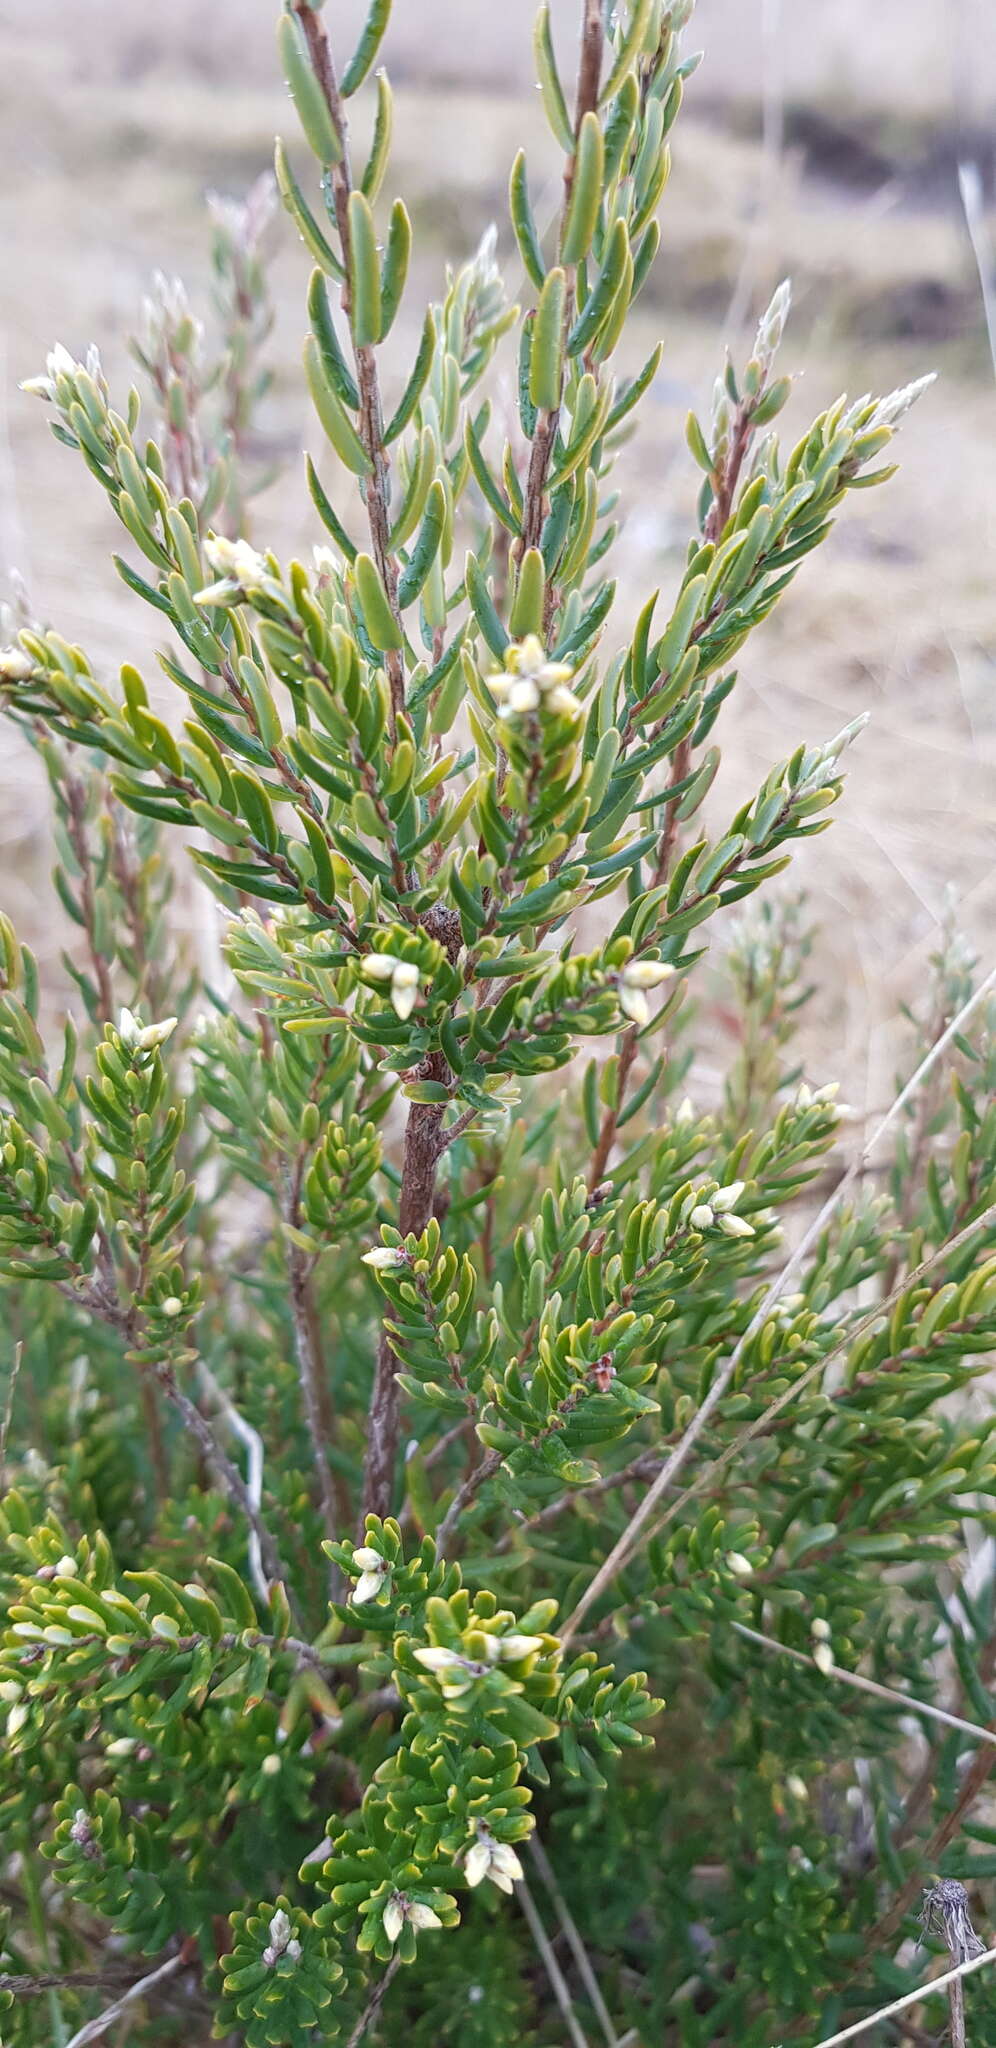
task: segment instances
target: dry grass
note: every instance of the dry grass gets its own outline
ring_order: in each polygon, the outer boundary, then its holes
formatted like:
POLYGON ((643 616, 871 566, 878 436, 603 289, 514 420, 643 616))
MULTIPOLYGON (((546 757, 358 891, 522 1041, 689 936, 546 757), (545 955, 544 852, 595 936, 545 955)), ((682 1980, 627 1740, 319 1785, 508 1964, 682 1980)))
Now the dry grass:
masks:
MULTIPOLYGON (((824 738, 865 707, 872 711, 832 834, 805 850, 796 865, 820 921, 827 999, 813 1035, 817 1079, 837 1071, 860 1109, 885 1101, 896 1049, 891 1023, 900 1000, 915 997, 948 889, 980 950, 994 927, 996 591, 992 571, 995 405, 975 281, 953 177, 951 80, 967 79, 966 118, 983 135, 985 64, 994 33, 981 0, 957 8, 796 0, 782 6, 784 42, 766 48, 761 26, 779 19, 773 0, 701 0, 699 22, 707 57, 678 134, 658 272, 626 346, 634 362, 664 333, 665 365, 624 464, 633 513, 617 559, 623 618, 646 589, 676 582, 696 483, 682 440, 685 411, 706 398, 735 284, 751 312, 786 268, 798 287, 786 362, 803 372, 790 417, 800 421, 840 390, 899 383, 931 366, 943 376, 903 430, 901 474, 882 492, 857 495, 826 547, 746 653, 728 717, 723 772, 708 805, 712 829, 799 738, 824 738), (764 70, 785 115, 786 152, 765 174, 758 137, 764 70)), ((240 190, 267 159, 273 128, 291 126, 273 62, 272 0, 175 0, 170 9, 122 9, 121 0, 59 1, 43 15, 0 16, 0 59, 8 85, 0 224, 10 280, 0 343, 0 556, 28 574, 36 606, 109 668, 127 656, 151 664, 153 632, 106 562, 117 535, 105 506, 16 389, 57 335, 75 347, 98 337, 113 376, 124 375, 123 333, 155 265, 205 287, 204 185, 240 190)), ((395 179, 414 198, 420 250, 410 306, 492 217, 503 219, 506 165, 524 139, 538 175, 555 176, 538 109, 525 93, 532 0, 399 0, 387 55, 398 89, 395 179), (447 160, 433 156, 445 120, 447 160)), ((277 264, 276 382, 265 429, 286 470, 258 514, 280 550, 305 548, 313 538, 298 457, 308 427, 297 372, 306 261, 287 236, 277 264)), ((63 939, 47 892, 44 794, 33 768, 5 737, 4 904, 52 962, 63 939)), ((336 39, 360 12, 355 0, 329 0, 336 39)), ((553 12, 565 35, 577 10, 565 0, 553 12)))

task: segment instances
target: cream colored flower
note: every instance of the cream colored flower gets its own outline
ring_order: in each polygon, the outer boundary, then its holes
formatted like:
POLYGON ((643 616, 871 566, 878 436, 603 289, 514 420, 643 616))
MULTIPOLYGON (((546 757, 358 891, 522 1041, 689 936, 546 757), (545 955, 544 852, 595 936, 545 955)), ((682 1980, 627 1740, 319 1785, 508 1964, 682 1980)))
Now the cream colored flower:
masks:
POLYGON ((397 1941, 406 1922, 417 1932, 441 1927, 441 1921, 433 1909, 410 1899, 406 1893, 396 1891, 390 1897, 384 1909, 383 1922, 385 1935, 392 1944, 397 1941))
POLYGON ((411 1015, 418 998, 420 982, 420 972, 416 964, 389 953, 372 953, 363 957, 360 964, 361 971, 368 980, 389 984, 389 999, 397 1015, 404 1021, 411 1015))
POLYGON ((376 1598, 390 1581, 391 1569, 386 1559, 369 1545, 354 1550, 352 1562, 360 1567, 360 1576, 354 1588, 352 1596, 353 1605, 364 1604, 376 1598))
POLYGON ((574 674, 569 665, 549 659, 538 636, 534 634, 505 649, 505 670, 488 678, 488 685, 499 706, 499 716, 504 719, 532 714, 541 710, 550 715, 575 719, 581 715, 582 707, 568 686, 574 674))
POLYGON ((651 1014, 647 992, 657 988, 674 976, 676 970, 670 964, 658 961, 632 960, 623 967, 618 978, 617 989, 620 1006, 626 1016, 640 1027, 649 1023, 651 1014))
POLYGON ((25 681, 34 673, 35 665, 31 657, 20 647, 16 645, 0 650, 0 679, 11 682, 25 681))
POLYGON ((744 1219, 732 1213, 720 1214, 717 1220, 719 1229, 726 1235, 733 1238, 742 1239, 751 1238, 754 1234, 753 1226, 744 1219))
POLYGON ((395 1943, 400 1935, 405 1921, 405 1914, 399 1896, 395 1894, 390 1897, 384 1909, 383 1919, 384 1931, 389 1942, 395 1943))
POLYGON ((469 1887, 474 1888, 487 1878, 504 1892, 511 1894, 515 1882, 523 1880, 522 1865, 510 1845, 498 1843, 485 1827, 478 1829, 478 1838, 465 1856, 464 1869, 469 1887))

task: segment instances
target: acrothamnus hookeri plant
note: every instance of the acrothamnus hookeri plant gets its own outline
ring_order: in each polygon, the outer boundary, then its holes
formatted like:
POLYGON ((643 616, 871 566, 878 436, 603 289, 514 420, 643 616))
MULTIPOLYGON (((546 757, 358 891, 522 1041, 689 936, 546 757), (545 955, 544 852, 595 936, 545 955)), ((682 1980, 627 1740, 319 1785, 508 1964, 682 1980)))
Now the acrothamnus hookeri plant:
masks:
MULTIPOLYGON (((912 1939, 924 1884, 957 1877, 985 1927, 976 1885, 996 1868, 985 1786, 994 1757, 996 1419, 971 1386, 996 1342, 996 1047, 956 937, 940 948, 891 1136, 868 1177, 829 1087, 807 1084, 793 1039, 810 939, 794 896, 740 910, 830 818, 851 733, 801 735, 727 821, 710 793, 735 656, 824 538, 849 492, 881 481, 913 388, 833 405, 789 448, 773 428, 790 389, 778 357, 790 296, 783 285, 687 439, 702 488, 679 586, 649 596, 633 625, 614 612, 615 461, 662 353, 624 382, 612 366, 657 247, 690 0, 584 0, 577 70, 541 6, 534 40, 544 112, 564 157, 556 219, 538 218, 525 154, 511 169, 511 236, 490 234, 419 319, 404 302, 412 230, 404 202, 387 200, 392 94, 378 61, 390 0, 374 0, 357 49, 336 48, 335 9, 293 0, 278 20, 279 55, 302 133, 277 149, 278 192, 305 246, 314 552, 283 563, 250 524, 268 321, 266 184, 241 208, 215 201, 216 339, 172 282, 157 283, 136 345, 148 395, 110 391, 97 356, 56 348, 32 389, 122 529, 117 571, 155 618, 167 684, 95 674, 83 651, 20 611, 0 660, 3 707, 45 759, 78 999, 63 1022, 8 921, 0 934, 0 1270, 4 1274, 1 2035, 10 2048, 96 2039, 292 2048, 333 2039, 468 2048, 595 2041, 747 2048, 818 2037, 917 1981, 912 1939), (712 998, 696 969, 714 929, 726 951, 724 1009, 741 1019, 739 1050, 708 1114, 695 1103, 695 1020, 712 998), (189 854, 218 907, 195 948, 169 897, 189 854)), ((968 2020, 994 1998, 984 1971, 966 1986, 968 2020)))

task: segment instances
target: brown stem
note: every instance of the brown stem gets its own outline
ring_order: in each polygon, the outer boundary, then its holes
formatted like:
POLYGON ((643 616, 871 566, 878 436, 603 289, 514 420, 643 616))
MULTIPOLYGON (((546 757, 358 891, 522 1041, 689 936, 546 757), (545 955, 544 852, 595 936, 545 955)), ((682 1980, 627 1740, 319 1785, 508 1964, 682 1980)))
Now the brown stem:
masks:
POLYGON ((752 408, 744 403, 737 410, 729 455, 722 474, 717 484, 715 496, 705 523, 704 533, 707 540, 717 542, 724 531, 729 518, 737 485, 753 431, 752 408))
POLYGON ((363 2012, 348 2039, 345 2048, 358 2048, 369 2028, 379 2012, 388 1988, 399 1966, 400 1958, 396 1953, 390 1961, 384 1974, 376 1986, 363 2012))
POLYGON ((632 1024, 622 1036, 615 1082, 615 1102, 604 1114, 588 1177, 589 1194, 602 1184, 616 1136, 620 1111, 623 1105, 626 1087, 637 1052, 638 1027, 632 1024))
MULTIPOLYGON (((365 1461, 361 1526, 369 1513, 382 1517, 390 1511, 399 1432, 399 1394, 395 1377, 398 1362, 386 1326, 381 1329, 369 1414, 367 1448, 365 1461)), ((422 1234, 432 1216, 438 1164, 443 1148, 441 1127, 445 1104, 411 1103, 405 1133, 398 1225, 403 1236, 422 1234)), ((446 1068, 441 1054, 432 1054, 425 1063, 427 1078, 442 1079, 446 1068)))

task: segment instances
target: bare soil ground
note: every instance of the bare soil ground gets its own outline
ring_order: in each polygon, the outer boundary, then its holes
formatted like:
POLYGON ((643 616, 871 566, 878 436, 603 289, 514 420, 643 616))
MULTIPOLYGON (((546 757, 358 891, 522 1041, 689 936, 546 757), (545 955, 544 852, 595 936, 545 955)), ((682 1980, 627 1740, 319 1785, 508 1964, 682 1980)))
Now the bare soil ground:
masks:
MULTIPOLYGON (((696 37, 707 52, 677 133, 658 269, 626 347, 634 365, 663 334, 665 363, 623 464, 632 515, 617 554, 621 625, 648 589, 674 587, 689 527, 696 478, 682 438, 688 405, 705 403, 727 337, 736 350, 778 276, 793 274, 797 302, 784 359, 800 375, 785 433, 839 392, 891 387, 934 367, 940 380, 903 429, 900 473, 884 490, 855 496, 834 533, 744 655, 707 822, 717 832, 778 756, 871 710, 832 832, 805 848, 795 867, 820 924, 825 998, 811 1028, 814 1078, 838 1074, 860 1110, 883 1103, 896 1054, 897 1007, 916 997, 949 893, 975 947, 990 950, 996 917, 996 583, 993 572, 996 400, 975 271, 957 201, 957 149, 972 151, 990 182, 996 119, 996 24, 985 0, 940 9, 924 0, 701 0, 696 37)), ((151 628, 107 562, 119 536, 104 503, 17 388, 57 337, 76 349, 97 338, 112 379, 127 377, 124 337, 154 267, 184 275, 195 296, 208 288, 203 189, 243 190, 268 159, 273 131, 293 125, 275 70, 271 0, 173 0, 168 9, 132 8, 123 0, 55 1, 43 11, 0 0, 0 68, 4 98, 0 230, 6 285, 0 334, 0 562, 23 570, 37 609, 110 670, 126 657, 152 665, 151 628)), ((521 141, 554 195, 556 170, 529 81, 531 0, 398 0, 386 54, 397 88, 394 182, 413 201, 419 252, 397 350, 409 349, 420 301, 494 217, 511 264, 504 200, 508 161, 521 141)), ((287 231, 276 264, 275 382, 264 430, 284 472, 259 505, 257 524, 281 551, 308 548, 314 536, 299 455, 310 428, 297 372, 308 262, 287 231)), ((63 935, 47 885, 46 803, 35 765, 5 732, 0 772, 3 903, 54 970, 63 935)), ((354 0, 329 0, 330 27, 344 43, 361 10, 354 0)), ((577 6, 560 0, 553 10, 565 53, 577 6)))

